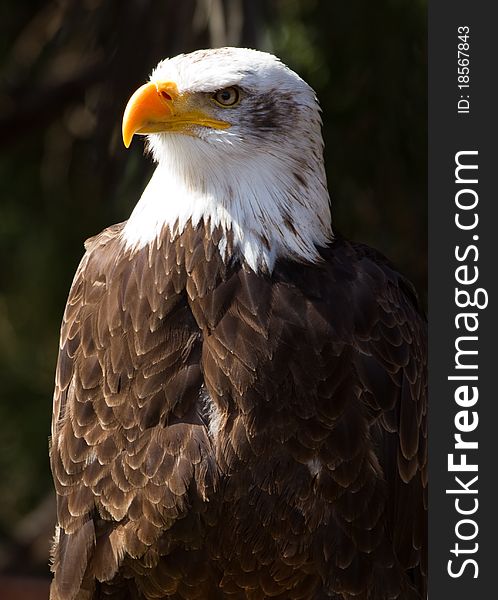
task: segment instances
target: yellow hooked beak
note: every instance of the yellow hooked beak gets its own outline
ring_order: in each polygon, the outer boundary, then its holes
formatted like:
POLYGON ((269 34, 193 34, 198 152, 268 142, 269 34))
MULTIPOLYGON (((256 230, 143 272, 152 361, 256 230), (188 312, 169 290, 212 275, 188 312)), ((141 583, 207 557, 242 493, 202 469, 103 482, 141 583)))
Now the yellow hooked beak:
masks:
POLYGON ((137 89, 128 102, 123 116, 122 131, 124 145, 128 148, 134 135, 162 132, 174 132, 195 135, 193 126, 200 126, 218 129, 226 129, 231 126, 228 122, 216 120, 194 106, 195 102, 195 94, 179 94, 177 86, 174 82, 155 83, 150 82, 137 89))

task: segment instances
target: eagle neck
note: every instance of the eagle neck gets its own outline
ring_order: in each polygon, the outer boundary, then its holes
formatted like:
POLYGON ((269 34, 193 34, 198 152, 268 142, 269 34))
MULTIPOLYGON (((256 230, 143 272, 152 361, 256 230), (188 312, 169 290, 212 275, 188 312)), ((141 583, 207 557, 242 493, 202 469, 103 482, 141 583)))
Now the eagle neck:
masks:
POLYGON ((123 231, 126 246, 133 251, 153 242, 167 229, 173 237, 181 235, 188 223, 195 228, 201 224, 210 232, 219 227, 222 232, 219 242, 219 251, 224 260, 230 260, 234 252, 254 271, 271 272, 278 257, 291 258, 303 262, 316 262, 320 260, 319 248, 332 240, 330 220, 329 199, 322 164, 289 167, 275 156, 258 157, 245 161, 242 168, 228 161, 223 164, 204 163, 195 168, 195 161, 186 165, 174 159, 179 153, 173 153, 160 162, 123 231))

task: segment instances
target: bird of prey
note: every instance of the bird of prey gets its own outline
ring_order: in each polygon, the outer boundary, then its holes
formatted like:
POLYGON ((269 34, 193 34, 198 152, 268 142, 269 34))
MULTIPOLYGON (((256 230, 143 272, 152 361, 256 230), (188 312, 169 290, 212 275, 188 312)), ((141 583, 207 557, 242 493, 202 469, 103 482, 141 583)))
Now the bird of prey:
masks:
POLYGON ((376 250, 347 240, 332 228, 323 156, 320 109, 313 89, 273 55, 249 49, 224 48, 194 52, 159 62, 148 82, 133 94, 125 110, 122 128, 126 147, 135 134, 144 135, 157 168, 128 220, 89 239, 70 291, 62 325, 53 409, 51 464, 57 495, 57 525, 53 550, 51 600, 141 599, 422 600, 426 594, 426 325, 413 286, 376 250))

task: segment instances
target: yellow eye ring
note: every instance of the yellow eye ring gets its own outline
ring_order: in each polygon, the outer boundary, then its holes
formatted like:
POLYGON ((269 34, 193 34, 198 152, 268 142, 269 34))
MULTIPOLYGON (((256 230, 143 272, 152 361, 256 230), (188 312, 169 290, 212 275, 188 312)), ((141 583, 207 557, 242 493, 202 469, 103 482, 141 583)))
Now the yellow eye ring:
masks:
POLYGON ((232 107, 239 103, 240 97, 240 93, 238 87, 230 87, 219 90, 213 94, 212 99, 215 103, 224 108, 228 107, 232 107))

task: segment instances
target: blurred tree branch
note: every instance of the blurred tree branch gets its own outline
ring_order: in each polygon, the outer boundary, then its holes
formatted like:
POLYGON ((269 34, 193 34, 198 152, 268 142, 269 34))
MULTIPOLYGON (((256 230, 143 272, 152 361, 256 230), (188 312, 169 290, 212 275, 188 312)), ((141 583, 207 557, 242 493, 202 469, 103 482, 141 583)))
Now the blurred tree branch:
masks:
POLYGON ((82 97, 89 86, 101 80, 105 75, 105 69, 103 65, 92 65, 76 75, 50 87, 38 89, 34 93, 32 89, 29 96, 23 88, 8 92, 9 97, 16 99, 16 108, 9 114, 0 117, 0 138, 3 143, 0 150, 9 151, 8 143, 14 138, 19 139, 26 135, 33 135, 37 130, 46 128, 47 124, 57 117, 64 108, 82 97))

